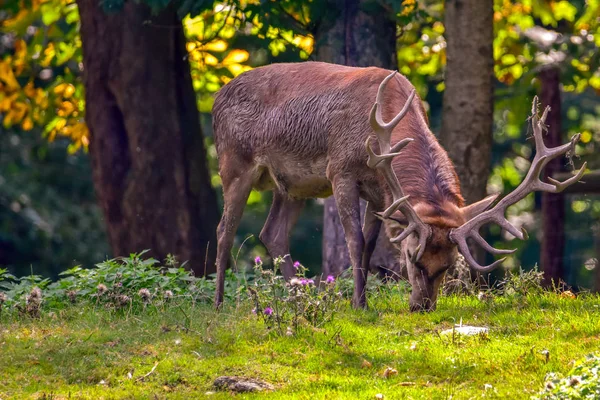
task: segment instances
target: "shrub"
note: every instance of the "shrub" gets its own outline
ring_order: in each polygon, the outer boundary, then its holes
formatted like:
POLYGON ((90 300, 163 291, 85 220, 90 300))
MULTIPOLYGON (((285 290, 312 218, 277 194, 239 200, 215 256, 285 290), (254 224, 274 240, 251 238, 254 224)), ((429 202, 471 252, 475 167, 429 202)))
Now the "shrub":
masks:
POLYGON ((342 293, 338 290, 335 278, 331 275, 321 282, 321 289, 314 280, 306 277, 306 268, 298 262, 293 265, 296 270, 296 276, 287 282, 277 272, 284 261, 282 257, 274 258, 274 270, 265 270, 261 260, 258 256, 255 260, 254 275, 254 283, 248 286, 248 292, 254 305, 253 311, 268 327, 281 335, 292 335, 304 326, 319 327, 332 320, 342 300, 342 293))
POLYGON ((499 294, 509 297, 523 297, 529 294, 541 293, 543 290, 542 283, 544 272, 539 271, 537 265, 532 270, 528 271, 524 271, 520 268, 518 272, 508 271, 505 278, 498 282, 499 294))
POLYGON ((587 399, 591 400, 600 398, 600 357, 596 355, 590 355, 581 361, 570 371, 566 377, 562 377, 555 373, 549 374, 546 378, 545 386, 538 396, 533 399, 544 400, 583 399, 587 399))
MULTIPOLYGON (((36 275, 32 275, 18 278, 10 274, 5 269, 0 269, 0 310, 16 310, 23 314, 37 316, 42 306, 55 307, 87 301, 117 308, 140 304, 143 306, 168 302, 180 297, 191 298, 194 302, 211 300, 214 292, 214 283, 210 280, 195 277, 174 259, 170 255, 161 266, 154 258, 143 258, 144 252, 132 254, 128 257, 120 257, 103 262, 90 269, 85 269, 78 266, 62 272, 60 280, 53 282, 36 275)), ((228 287, 236 286, 238 282, 229 278, 228 287)))

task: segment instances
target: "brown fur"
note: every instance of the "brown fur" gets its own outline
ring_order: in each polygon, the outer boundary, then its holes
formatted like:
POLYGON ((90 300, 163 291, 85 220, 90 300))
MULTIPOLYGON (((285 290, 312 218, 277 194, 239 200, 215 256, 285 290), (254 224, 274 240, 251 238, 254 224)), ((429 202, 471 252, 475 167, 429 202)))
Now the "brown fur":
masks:
MULTIPOLYGON (((276 64, 255 69, 243 74, 229 83, 217 94, 213 110, 215 143, 220 159, 225 154, 235 154, 256 169, 254 187, 261 190, 277 189, 291 196, 300 198, 325 197, 331 194, 331 186, 327 178, 336 173, 352 171, 363 185, 372 184, 376 189, 364 187, 363 192, 367 200, 381 203, 379 193, 388 189, 372 182, 377 180, 374 171, 367 167, 364 143, 367 136, 372 134, 368 118, 379 84, 391 71, 378 68, 356 68, 316 62, 276 64)), ((444 215, 445 203, 449 202, 459 207, 463 206, 457 175, 447 155, 427 126, 425 113, 420 99, 413 102, 413 108, 401 122, 394 132, 392 144, 408 137, 415 139, 392 164, 406 193, 411 195, 411 203, 425 202, 436 207, 435 212, 444 215)), ((402 75, 389 83, 385 93, 383 114, 385 119, 391 119, 407 99, 412 86, 402 75)))
MULTIPOLYGON (((391 71, 373 67, 357 68, 316 62, 276 64, 255 69, 241 75, 222 88, 216 97, 213 109, 214 136, 224 189, 225 205, 224 215, 219 228, 218 279, 223 279, 225 265, 244 204, 251 187, 260 190, 273 190, 277 196, 261 237, 272 256, 285 255, 288 248, 287 236, 306 198, 326 197, 334 193, 345 231, 355 274, 355 304, 364 305, 364 284, 368 262, 380 223, 369 215, 365 222, 365 232, 361 233, 358 212, 358 196, 368 200, 371 211, 381 211, 391 203, 389 189, 376 171, 368 167, 365 141, 373 132, 369 124, 369 114, 381 82, 391 71), (288 213, 281 211, 294 208, 288 213)), ((446 237, 448 229, 462 224, 464 218, 460 210, 464 204, 454 167, 428 127, 427 118, 420 99, 415 99, 407 115, 402 119, 392 134, 392 144, 409 137, 414 139, 391 164, 405 192, 411 196, 410 201, 423 221, 443 230, 434 235, 433 242, 440 241, 440 248, 455 249, 446 237)), ((383 117, 387 121, 393 118, 406 101, 413 87, 404 76, 398 75, 386 87, 382 106, 383 117)), ((438 273, 440 259, 430 259, 427 275, 438 273)), ((282 269, 287 278, 293 273, 289 258, 282 269)), ((424 262, 435 253, 433 247, 424 256, 424 262)), ((217 289, 217 304, 221 300, 217 289)))

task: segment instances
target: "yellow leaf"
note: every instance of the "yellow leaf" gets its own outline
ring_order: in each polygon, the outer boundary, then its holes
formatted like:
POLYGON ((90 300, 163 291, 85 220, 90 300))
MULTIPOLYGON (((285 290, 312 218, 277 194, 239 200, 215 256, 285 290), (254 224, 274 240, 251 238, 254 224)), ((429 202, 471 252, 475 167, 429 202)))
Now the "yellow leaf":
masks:
POLYGON ((308 36, 307 36, 302 39, 300 44, 300 48, 310 53, 312 52, 313 48, 314 41, 312 37, 308 36))
POLYGON ((66 125, 66 119, 62 118, 60 119, 59 119, 55 127, 55 130, 58 131, 62 130, 66 125))
POLYGON ((511 54, 506 54, 501 57, 501 62, 505 65, 511 65, 515 63, 516 63, 516 59, 515 55, 511 54))
POLYGON ((8 61, 4 62, 0 62, 0 80, 6 85, 9 90, 17 90, 21 87, 17 81, 13 71, 8 61))
POLYGON ((240 75, 242 73, 248 70, 253 69, 249 66, 245 66, 240 64, 230 64, 232 65, 228 65, 227 67, 231 72, 234 76, 240 75))
POLYGON ((237 50, 232 50, 225 58, 222 63, 223 65, 227 65, 237 63, 237 64, 242 63, 248 60, 249 56, 248 52, 244 50, 236 49, 237 50))
POLYGON ((591 132, 586 130, 581 133, 581 142, 584 143, 589 143, 591 140, 593 136, 591 132))
POLYGON ((40 61, 40 65, 44 67, 45 67, 49 66, 56 53, 55 50, 54 45, 53 43, 49 43, 47 48, 43 51, 44 58, 40 61))
POLYGON ((218 59, 209 53, 205 53, 204 56, 204 63, 207 65, 216 66, 218 63, 218 59))
POLYGON ((22 123, 22 129, 26 131, 28 131, 32 129, 33 127, 33 123, 31 119, 31 118, 28 117, 24 119, 22 123))
POLYGON ((202 47, 203 50, 219 52, 222 52, 226 50, 228 46, 227 44, 228 43, 223 40, 218 39, 211 42, 207 44, 202 47))
POLYGON ((573 21, 577 12, 577 8, 568 1, 565 0, 554 3, 551 3, 555 18, 558 20, 565 19, 569 21, 573 21))
POLYGON ((12 102, 12 101, 10 97, 5 97, 1 100, 0 101, 0 112, 5 112, 9 110, 10 110, 12 102))
POLYGON ((196 48, 196 43, 192 42, 188 42, 187 44, 186 42, 186 48, 188 52, 191 52, 195 50, 196 48))
POLYGON ((67 86, 67 84, 66 83, 62 83, 58 85, 53 90, 55 94, 62 94, 66 88, 67 86))
POLYGON ((72 84, 68 84, 65 89, 63 93, 64 98, 68 99, 69 98, 75 93, 75 88, 72 84))
POLYGON ((12 126, 12 117, 11 113, 6 113, 8 114, 4 116, 3 121, 3 126, 6 128, 10 128, 8 127, 12 126))

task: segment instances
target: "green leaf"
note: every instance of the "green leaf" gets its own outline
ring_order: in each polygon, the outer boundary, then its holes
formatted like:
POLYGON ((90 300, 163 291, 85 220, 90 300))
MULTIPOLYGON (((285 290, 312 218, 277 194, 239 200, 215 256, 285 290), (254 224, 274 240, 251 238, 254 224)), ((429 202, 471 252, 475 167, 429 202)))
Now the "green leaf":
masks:
POLYGON ((40 8, 42 15, 42 22, 47 26, 51 25, 60 19, 61 15, 61 6, 62 5, 50 2, 42 4, 40 8))

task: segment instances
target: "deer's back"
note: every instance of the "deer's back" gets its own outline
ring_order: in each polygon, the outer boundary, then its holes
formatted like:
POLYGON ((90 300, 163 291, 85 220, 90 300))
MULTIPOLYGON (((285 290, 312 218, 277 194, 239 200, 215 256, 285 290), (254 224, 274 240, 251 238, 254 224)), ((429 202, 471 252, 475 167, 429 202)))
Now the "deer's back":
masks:
MULTIPOLYGON (((320 197, 330 195, 330 186, 327 180, 327 173, 335 173, 347 170, 356 174, 359 181, 363 173, 365 179, 372 179, 373 173, 366 165, 365 139, 372 133, 369 123, 369 115, 380 83, 390 71, 378 68, 356 68, 317 62, 275 64, 255 69, 240 75, 222 88, 216 97, 213 109, 213 123, 215 142, 219 158, 226 154, 244 161, 258 170, 255 186, 259 189, 270 189, 269 184, 274 183, 282 189, 291 192, 296 192, 297 197, 320 197), (268 172, 268 177, 263 176, 263 172, 268 172)), ((404 77, 392 84, 385 97, 384 117, 392 118, 404 104, 412 87, 404 77)), ((412 119, 423 110, 416 107, 414 115, 401 122, 407 132, 412 119)))

